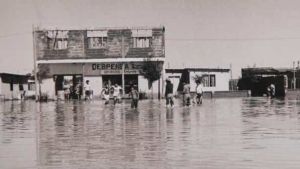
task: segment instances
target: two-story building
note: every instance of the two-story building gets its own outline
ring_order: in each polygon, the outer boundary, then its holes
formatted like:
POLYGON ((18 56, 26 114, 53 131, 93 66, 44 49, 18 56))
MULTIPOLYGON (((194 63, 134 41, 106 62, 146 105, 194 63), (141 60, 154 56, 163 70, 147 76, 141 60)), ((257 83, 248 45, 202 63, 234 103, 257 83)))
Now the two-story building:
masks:
MULTIPOLYGON (((163 68, 165 56, 165 50, 164 27, 155 27, 151 28, 113 28, 85 29, 76 30, 70 29, 66 30, 36 29, 34 33, 36 64, 40 72, 44 72, 43 81, 41 87, 42 93, 47 93, 49 97, 54 98, 68 86, 71 90, 71 94, 75 86, 80 85, 82 89, 88 79, 94 95, 96 97, 100 96, 102 89, 105 84, 112 85, 117 84, 123 87, 125 94, 129 92, 130 86, 135 85, 140 92, 149 92, 148 86, 148 82, 141 73, 141 68, 145 60, 149 59, 158 63, 163 68)), ((162 79, 154 82, 152 90, 154 94, 162 93, 163 87, 162 79)))

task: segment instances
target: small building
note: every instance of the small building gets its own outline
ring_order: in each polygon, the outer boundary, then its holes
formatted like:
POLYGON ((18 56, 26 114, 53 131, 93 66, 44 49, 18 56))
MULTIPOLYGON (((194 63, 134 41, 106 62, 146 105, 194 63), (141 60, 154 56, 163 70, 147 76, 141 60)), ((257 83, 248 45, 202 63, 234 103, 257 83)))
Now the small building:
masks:
POLYGON ((25 98, 26 94, 27 93, 31 93, 28 91, 33 91, 30 89, 31 85, 29 85, 28 80, 31 77, 27 75, 22 75, 6 73, 0 73, 0 79, 1 77, 0 84, 0 99, 3 100, 11 100, 25 98))
POLYGON ((242 78, 255 77, 267 77, 284 76, 286 81, 285 82, 285 87, 288 89, 293 89, 295 85, 295 88, 300 89, 300 70, 299 68, 295 69, 289 68, 282 68, 264 67, 259 67, 257 68, 244 68, 241 70, 242 76, 242 78))
POLYGON ((243 78, 239 79, 238 86, 239 90, 251 90, 252 97, 253 96, 261 96, 268 95, 268 88, 271 84, 275 85, 276 91, 275 96, 281 97, 285 97, 286 89, 290 89, 294 87, 295 86, 296 88, 300 88, 300 72, 297 70, 294 71, 293 69, 285 68, 259 67, 261 68, 243 68, 242 71, 242 77, 243 78))
POLYGON ((219 91, 229 91, 230 71, 230 69, 210 68, 186 68, 182 69, 166 69, 165 72, 165 76, 170 79, 174 86, 174 92, 180 93, 182 91, 183 87, 183 82, 191 83, 190 84, 191 88, 191 92, 195 92, 196 86, 195 80, 194 80, 197 76, 201 76, 202 77, 202 81, 203 87, 204 92, 211 92, 213 93, 219 91))
MULTIPOLYGON (((62 29, 58 30, 48 29, 38 29, 34 31, 35 46, 36 52, 37 64, 40 70, 46 72, 41 85, 42 93, 46 93, 51 98, 56 98, 59 94, 59 92, 63 92, 66 85, 71 91, 71 95, 77 85, 81 87, 80 94, 83 95, 82 89, 88 79, 93 92, 94 97, 99 97, 105 84, 112 85, 116 84, 121 85, 126 95, 130 90, 130 86, 136 86, 140 92, 149 92, 148 86, 148 82, 141 73, 141 69, 145 60, 156 62, 163 70, 165 55, 165 43, 164 39, 165 27, 139 27, 137 28, 108 28, 86 29, 62 29)), ((153 93, 158 97, 162 91, 163 85, 160 78, 152 85, 153 93)))

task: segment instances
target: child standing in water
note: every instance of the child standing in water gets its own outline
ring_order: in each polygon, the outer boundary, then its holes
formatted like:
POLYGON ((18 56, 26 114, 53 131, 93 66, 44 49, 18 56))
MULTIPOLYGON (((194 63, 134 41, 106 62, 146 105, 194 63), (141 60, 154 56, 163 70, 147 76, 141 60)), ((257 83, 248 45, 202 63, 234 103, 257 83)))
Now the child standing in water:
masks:
POLYGON ((103 96, 105 100, 105 105, 109 103, 109 96, 110 98, 109 93, 110 91, 108 85, 106 84, 104 88, 103 88, 101 93, 103 96))
POLYGON ((138 107, 139 93, 135 88, 133 85, 131 88, 130 97, 131 95, 131 108, 135 108, 136 109, 138 107))

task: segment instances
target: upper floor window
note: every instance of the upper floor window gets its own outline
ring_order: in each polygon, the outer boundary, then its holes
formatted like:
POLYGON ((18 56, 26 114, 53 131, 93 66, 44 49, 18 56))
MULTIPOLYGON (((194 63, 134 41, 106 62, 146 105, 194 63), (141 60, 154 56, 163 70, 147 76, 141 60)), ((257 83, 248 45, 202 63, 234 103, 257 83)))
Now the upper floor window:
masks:
POLYGON ((133 47, 136 48, 146 48, 150 47, 150 43, 151 39, 150 37, 133 37, 133 47))
POLYGON ((50 49, 59 50, 63 49, 67 49, 68 45, 68 31, 61 31, 55 30, 53 31, 47 31, 48 43, 48 48, 50 49))
POLYGON ((148 30, 148 29, 146 30, 132 30, 133 47, 136 48, 147 48, 151 46, 152 34, 152 30, 148 30))
POLYGON ((107 31, 87 31, 88 44, 88 48, 93 49, 105 48, 107 45, 107 31))
POLYGON ((216 80, 215 75, 203 75, 203 86, 206 87, 215 87, 216 85, 216 80))

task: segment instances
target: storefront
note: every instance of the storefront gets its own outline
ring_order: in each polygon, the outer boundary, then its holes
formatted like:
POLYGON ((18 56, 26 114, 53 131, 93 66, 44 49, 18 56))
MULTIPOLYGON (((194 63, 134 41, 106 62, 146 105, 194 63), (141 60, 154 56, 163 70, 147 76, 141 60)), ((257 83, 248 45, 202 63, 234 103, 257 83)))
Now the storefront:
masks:
MULTIPOLYGON (((145 92, 149 91, 148 86, 148 82, 141 73, 143 61, 137 61, 135 62, 106 62, 98 63, 94 62, 90 63, 84 62, 86 63, 55 63, 47 64, 48 69, 50 77, 52 77, 52 80, 46 79, 47 87, 43 87, 42 89, 46 93, 56 93, 51 96, 57 96, 60 91, 63 92, 67 87, 70 91, 71 98, 76 98, 75 94, 77 86, 80 86, 80 92, 81 98, 84 94, 83 90, 87 80, 88 80, 93 92, 94 97, 99 98, 102 90, 105 85, 112 86, 116 84, 124 88, 124 96, 126 97, 130 91, 131 87, 134 86, 138 89, 139 92, 145 92), (124 80, 122 75, 124 74, 124 80)), ((153 83, 154 91, 158 91, 162 94, 162 87, 161 79, 153 83)), ((160 62, 161 64, 164 62, 160 62)))

